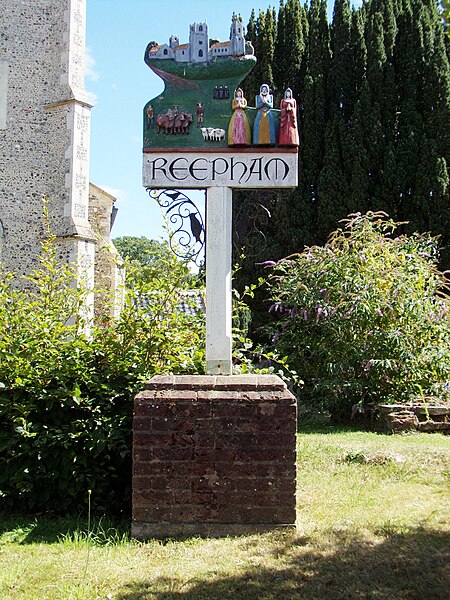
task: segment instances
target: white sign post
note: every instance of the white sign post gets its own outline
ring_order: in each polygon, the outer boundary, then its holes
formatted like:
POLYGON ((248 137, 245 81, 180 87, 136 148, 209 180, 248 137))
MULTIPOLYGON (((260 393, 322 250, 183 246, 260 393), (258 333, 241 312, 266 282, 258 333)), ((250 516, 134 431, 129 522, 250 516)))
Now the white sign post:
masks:
POLYGON ((259 189, 264 188, 293 188, 297 186, 298 172, 298 149, 264 148, 258 153, 253 149, 246 151, 226 148, 219 151, 201 153, 197 150, 144 152, 143 167, 143 185, 151 189, 193 189, 206 188, 206 373, 213 375, 230 375, 232 371, 232 192, 235 188, 259 189))
POLYGON ((232 240, 232 189, 228 187, 212 187, 207 189, 206 202, 206 231, 209 232, 206 237, 206 374, 219 374, 228 375, 232 373, 232 240))

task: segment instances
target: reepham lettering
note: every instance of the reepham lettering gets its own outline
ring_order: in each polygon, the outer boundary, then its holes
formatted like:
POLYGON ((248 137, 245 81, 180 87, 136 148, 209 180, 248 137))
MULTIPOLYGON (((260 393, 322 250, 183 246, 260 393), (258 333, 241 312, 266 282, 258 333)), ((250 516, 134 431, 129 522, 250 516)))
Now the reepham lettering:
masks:
POLYGON ((251 188, 256 187, 295 187, 297 183, 297 155, 293 153, 289 155, 279 156, 259 154, 245 154, 229 156, 219 156, 207 157, 187 154, 181 155, 166 155, 144 154, 144 185, 155 188, 162 187, 196 187, 222 186, 251 188))

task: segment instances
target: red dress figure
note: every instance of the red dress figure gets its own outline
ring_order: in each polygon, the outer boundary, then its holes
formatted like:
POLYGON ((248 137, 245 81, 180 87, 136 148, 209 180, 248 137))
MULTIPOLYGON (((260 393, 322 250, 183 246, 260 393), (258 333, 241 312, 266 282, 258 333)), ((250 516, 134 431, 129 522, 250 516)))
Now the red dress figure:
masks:
POLYGON ((279 145, 282 146, 290 146, 292 147, 299 146, 299 136, 297 122, 297 108, 296 101, 293 97, 291 88, 287 88, 285 92, 284 97, 281 101, 280 106, 280 122, 279 145))

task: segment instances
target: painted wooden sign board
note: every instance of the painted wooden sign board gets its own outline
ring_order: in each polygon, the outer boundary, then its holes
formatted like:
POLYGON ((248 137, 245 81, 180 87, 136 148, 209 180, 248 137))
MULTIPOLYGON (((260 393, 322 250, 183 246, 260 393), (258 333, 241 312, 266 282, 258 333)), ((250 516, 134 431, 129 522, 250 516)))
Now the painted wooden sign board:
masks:
POLYGON ((240 85, 256 64, 252 46, 245 40, 242 18, 232 15, 229 42, 210 43, 207 23, 193 23, 189 30, 189 43, 181 45, 178 36, 171 36, 167 44, 149 43, 145 51, 144 60, 151 70, 164 80, 165 86, 163 93, 148 102, 143 109, 143 185, 154 189, 179 188, 206 188, 217 186, 236 188, 291 188, 297 186, 298 136, 296 121, 296 104, 290 89, 286 91, 279 110, 273 107, 273 97, 267 84, 261 83, 260 93, 255 97, 255 107, 250 106, 240 85))
POLYGON ((296 103, 291 90, 287 88, 277 110, 273 105, 273 97, 267 84, 262 82, 254 107, 248 106, 244 91, 239 86, 256 64, 252 46, 246 42, 241 16, 232 15, 229 42, 210 43, 207 23, 193 23, 189 29, 189 43, 181 44, 177 36, 171 36, 167 44, 149 42, 144 55, 145 62, 165 83, 164 91, 146 104, 143 110, 143 186, 152 189, 207 189, 206 284, 206 368, 208 374, 230 374, 232 370, 231 351, 231 284, 232 190, 238 188, 292 188, 297 186, 298 170, 298 139, 296 103))

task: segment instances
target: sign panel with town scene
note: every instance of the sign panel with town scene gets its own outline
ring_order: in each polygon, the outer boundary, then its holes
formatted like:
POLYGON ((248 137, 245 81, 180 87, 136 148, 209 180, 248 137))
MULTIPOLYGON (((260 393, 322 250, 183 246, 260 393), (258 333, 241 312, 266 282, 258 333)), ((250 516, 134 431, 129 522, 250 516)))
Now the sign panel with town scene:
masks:
POLYGON ((193 23, 189 29, 189 43, 181 44, 177 36, 172 35, 167 44, 149 43, 145 52, 144 62, 165 82, 164 92, 144 105, 143 148, 144 153, 143 182, 145 187, 158 188, 195 188, 219 186, 257 188, 262 187, 295 187, 297 183, 297 157, 298 137, 295 102, 291 89, 286 91, 279 110, 273 107, 273 97, 267 84, 262 83, 254 107, 250 107, 240 84, 256 64, 251 44, 246 41, 241 16, 232 15, 229 41, 210 43, 207 23, 193 23))

